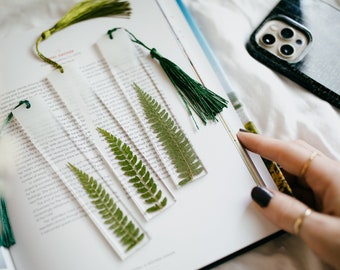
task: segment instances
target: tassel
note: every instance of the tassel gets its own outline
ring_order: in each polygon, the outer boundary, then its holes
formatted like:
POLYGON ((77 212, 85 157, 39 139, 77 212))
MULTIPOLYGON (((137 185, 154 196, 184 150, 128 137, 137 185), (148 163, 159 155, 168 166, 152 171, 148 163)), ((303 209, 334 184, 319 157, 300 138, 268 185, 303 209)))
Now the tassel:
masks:
MULTIPOLYGON (((3 247, 9 248, 10 246, 15 244, 15 239, 12 231, 11 226, 8 215, 6 201, 5 202, 5 197, 2 190, 0 190, 0 246, 5 246, 3 247)), ((14 113, 10 112, 0 130, 0 136, 4 129, 8 124, 12 118, 14 113)), ((30 101, 25 100, 21 101, 20 101, 18 105, 13 109, 15 109, 23 104, 25 104, 27 109, 31 106, 29 102, 30 101)), ((0 175, 1 177, 1 173, 0 171, 0 175)))
MULTIPOLYGON (((189 113, 193 119, 197 128, 197 124, 192 115, 191 109, 193 110, 205 125, 208 120, 217 121, 216 115, 220 113, 228 105, 228 101, 218 95, 193 79, 178 66, 176 64, 159 54, 155 48, 151 49, 135 37, 132 33, 125 29, 124 29, 130 36, 131 41, 142 46, 150 51, 151 57, 157 60, 178 92, 184 103, 189 113)), ((121 28, 115 28, 108 31, 109 38, 113 39, 112 33, 121 28)))
POLYGON ((7 211, 7 207, 5 199, 3 194, 1 194, 0 201, 0 216, 1 218, 0 223, 1 221, 0 227, 1 231, 0 236, 0 245, 5 247, 8 248, 13 245, 15 244, 15 240, 11 227, 7 211))
POLYGON ((40 35, 36 41, 36 51, 38 55, 42 60, 60 70, 62 74, 64 71, 62 66, 43 55, 39 50, 39 45, 41 41, 45 40, 50 37, 54 33, 63 29, 73 24, 86 20, 94 18, 107 16, 112 15, 122 15, 129 16, 131 12, 130 5, 128 1, 112 0, 85 0, 74 5, 51 29, 45 31, 40 35))

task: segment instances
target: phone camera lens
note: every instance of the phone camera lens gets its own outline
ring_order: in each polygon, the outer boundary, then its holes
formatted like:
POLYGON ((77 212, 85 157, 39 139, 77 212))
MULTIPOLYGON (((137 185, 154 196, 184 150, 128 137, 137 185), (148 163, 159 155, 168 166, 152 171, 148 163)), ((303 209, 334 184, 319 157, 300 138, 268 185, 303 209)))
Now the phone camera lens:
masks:
POLYGON ((296 42, 297 45, 302 45, 303 44, 303 40, 299 39, 297 39, 296 42))
POLYGON ((275 38, 272 34, 265 34, 262 38, 262 42, 266 45, 273 45, 271 44, 275 43, 276 39, 275 38))
POLYGON ((280 33, 281 37, 285 39, 289 39, 293 37, 294 35, 294 31, 290 28, 283 28, 280 33))
POLYGON ((287 56, 287 57, 292 55, 294 52, 294 47, 290 46, 292 45, 286 44, 284 46, 283 44, 280 48, 280 52, 283 56, 287 56))

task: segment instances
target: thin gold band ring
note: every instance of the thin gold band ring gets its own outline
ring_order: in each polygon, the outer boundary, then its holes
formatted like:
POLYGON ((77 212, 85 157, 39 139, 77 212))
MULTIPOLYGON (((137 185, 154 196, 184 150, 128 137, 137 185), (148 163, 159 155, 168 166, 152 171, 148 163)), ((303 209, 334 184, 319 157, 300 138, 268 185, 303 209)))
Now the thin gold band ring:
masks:
POLYGON ((307 208, 295 221, 293 227, 293 231, 295 235, 299 235, 304 221, 306 217, 310 216, 312 212, 313 211, 309 208, 307 208))
POLYGON ((313 151, 307 160, 304 164, 301 170, 300 175, 301 178, 304 178, 309 167, 311 163, 318 154, 318 152, 317 151, 313 151))

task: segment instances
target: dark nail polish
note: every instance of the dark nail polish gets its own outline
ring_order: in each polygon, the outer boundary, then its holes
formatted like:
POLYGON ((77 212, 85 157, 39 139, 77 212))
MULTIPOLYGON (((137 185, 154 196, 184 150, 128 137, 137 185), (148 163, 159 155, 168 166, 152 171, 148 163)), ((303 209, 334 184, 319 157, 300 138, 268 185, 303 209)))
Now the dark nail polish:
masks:
POLYGON ((241 132, 249 133, 249 131, 245 129, 241 128, 238 130, 241 132))
POLYGON ((268 206, 269 203, 273 195, 268 189, 264 187, 257 186, 252 189, 251 194, 252 199, 260 206, 263 208, 268 206))

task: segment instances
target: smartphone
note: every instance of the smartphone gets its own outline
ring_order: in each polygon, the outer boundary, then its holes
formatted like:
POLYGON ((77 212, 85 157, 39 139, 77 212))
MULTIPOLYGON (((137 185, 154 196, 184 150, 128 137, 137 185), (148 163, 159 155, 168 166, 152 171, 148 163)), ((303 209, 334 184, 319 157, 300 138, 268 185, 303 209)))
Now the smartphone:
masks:
POLYGON ((254 31, 247 42, 246 47, 251 56, 270 68, 282 74, 295 82, 314 94, 338 108, 340 108, 340 4, 334 0, 281 0, 254 31))

